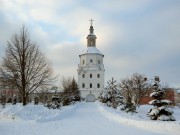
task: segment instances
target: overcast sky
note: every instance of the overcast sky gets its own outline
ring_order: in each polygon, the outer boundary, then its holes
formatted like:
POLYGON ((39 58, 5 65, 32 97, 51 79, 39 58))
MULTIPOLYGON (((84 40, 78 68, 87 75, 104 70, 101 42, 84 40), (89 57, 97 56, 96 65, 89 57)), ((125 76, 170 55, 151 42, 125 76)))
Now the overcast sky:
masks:
POLYGON ((79 61, 79 54, 87 47, 86 42, 86 38, 89 33, 90 19, 92 18, 95 20, 93 24, 97 38, 97 48, 105 55, 104 59, 105 71, 105 81, 106 81, 113 77, 119 81, 121 79, 131 75, 136 72, 146 75, 149 79, 153 79, 155 75, 160 76, 161 82, 168 82, 170 86, 176 87, 180 87, 180 0, 0 0, 0 57, 4 56, 4 52, 7 45, 7 41, 11 38, 12 34, 18 31, 24 23, 28 29, 32 40, 38 44, 40 48, 52 62, 55 72, 60 75, 60 79, 63 76, 67 77, 70 76, 77 78, 77 68, 79 61))

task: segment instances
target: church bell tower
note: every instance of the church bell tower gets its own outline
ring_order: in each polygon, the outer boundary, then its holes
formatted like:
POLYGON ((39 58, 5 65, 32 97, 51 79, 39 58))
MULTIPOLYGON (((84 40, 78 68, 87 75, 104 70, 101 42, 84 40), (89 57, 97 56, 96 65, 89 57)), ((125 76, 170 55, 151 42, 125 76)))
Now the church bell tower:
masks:
POLYGON ((80 61, 80 62, 78 65, 78 70, 77 68, 78 76, 78 82, 79 88, 81 95, 87 102, 93 102, 97 99, 104 88, 104 73, 105 71, 103 61, 104 56, 96 47, 96 35, 94 34, 93 21, 91 18, 90 23, 91 21, 90 26, 89 33, 87 37, 87 48, 79 55, 80 61))
POLYGON ((94 33, 94 30, 92 25, 92 21, 93 21, 91 18, 90 22, 91 20, 91 25, 89 30, 90 32, 88 36, 87 37, 87 47, 96 47, 96 35, 94 35, 93 31, 94 33))

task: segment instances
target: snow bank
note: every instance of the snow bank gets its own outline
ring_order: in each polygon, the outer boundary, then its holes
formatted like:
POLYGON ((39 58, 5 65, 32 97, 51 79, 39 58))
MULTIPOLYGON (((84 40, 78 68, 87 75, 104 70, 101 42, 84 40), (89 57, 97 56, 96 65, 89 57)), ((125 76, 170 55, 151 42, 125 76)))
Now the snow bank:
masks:
POLYGON ((29 104, 25 107, 20 104, 14 105, 16 106, 10 105, 6 105, 6 109, 0 109, 0 135, 10 135, 14 134, 21 135, 60 135, 58 134, 67 135, 73 135, 71 134, 80 135, 107 135, 111 134, 114 135, 118 135, 122 133, 124 134, 133 135, 141 134, 146 135, 162 135, 166 134, 167 135, 171 134, 172 135, 179 135, 180 123, 180 108, 175 107, 173 110, 177 121, 173 122, 150 121, 146 115, 150 108, 153 108, 150 105, 142 106, 138 109, 138 113, 134 114, 127 113, 110 108, 98 102, 92 103, 81 102, 83 103, 78 103, 74 105, 62 107, 61 109, 49 109, 41 105, 37 105, 29 104), (15 115, 15 119, 11 118, 15 115))
POLYGON ((41 122, 47 122, 60 120, 60 119, 68 117, 69 114, 73 112, 69 111, 73 109, 77 106, 70 105, 72 106, 66 106, 61 109, 47 109, 49 108, 42 106, 44 105, 39 105, 29 104, 25 106, 22 106, 22 104, 18 104, 16 105, 6 105, 5 109, 2 109, 1 113, 0 114, 0 118, 9 119, 9 120, 13 118, 17 120, 27 120, 41 122))
MULTIPOLYGON (((143 120, 141 116, 137 117, 139 116, 136 114, 132 114, 132 115, 128 113, 128 114, 123 112, 115 111, 111 108, 101 105, 100 104, 99 108, 102 113, 103 114, 108 118, 112 120, 117 121, 117 122, 136 127, 145 129, 151 131, 153 130, 157 132, 162 133, 174 135, 179 135, 180 125, 180 121, 174 121, 176 122, 168 121, 169 122, 161 121, 152 121, 144 119, 143 120)), ((97 104, 99 104, 98 102, 97 104)))

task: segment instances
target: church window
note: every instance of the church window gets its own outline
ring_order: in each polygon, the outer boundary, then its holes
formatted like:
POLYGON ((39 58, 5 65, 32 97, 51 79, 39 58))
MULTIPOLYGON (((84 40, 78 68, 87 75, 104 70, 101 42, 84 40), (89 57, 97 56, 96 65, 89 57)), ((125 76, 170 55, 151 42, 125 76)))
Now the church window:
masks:
POLYGON ((82 74, 82 78, 85 78, 85 74, 82 74))
POLYGON ((92 63, 93 61, 91 58, 90 62, 92 63))
POLYGON ((85 83, 83 83, 82 86, 82 88, 85 88, 85 83))
POLYGON ((90 74, 90 78, 92 78, 92 74, 90 74))
POLYGON ((83 60, 83 64, 85 64, 85 60, 83 60))
POLYGON ((92 88, 92 83, 90 83, 90 88, 92 88))
POLYGON ((98 82, 97 87, 98 88, 100 88, 100 84, 98 82))
POLYGON ((100 78, 100 74, 97 74, 97 78, 100 78))

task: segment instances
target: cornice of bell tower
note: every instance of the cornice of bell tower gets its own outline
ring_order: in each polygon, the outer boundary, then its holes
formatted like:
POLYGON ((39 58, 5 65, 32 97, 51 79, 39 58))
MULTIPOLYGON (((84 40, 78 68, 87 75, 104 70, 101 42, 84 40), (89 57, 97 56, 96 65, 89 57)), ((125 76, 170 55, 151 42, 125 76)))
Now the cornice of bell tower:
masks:
POLYGON ((92 24, 94 20, 91 19, 90 21, 91 25, 89 30, 90 32, 88 36, 87 37, 87 47, 96 47, 96 35, 94 35, 94 29, 92 24))

